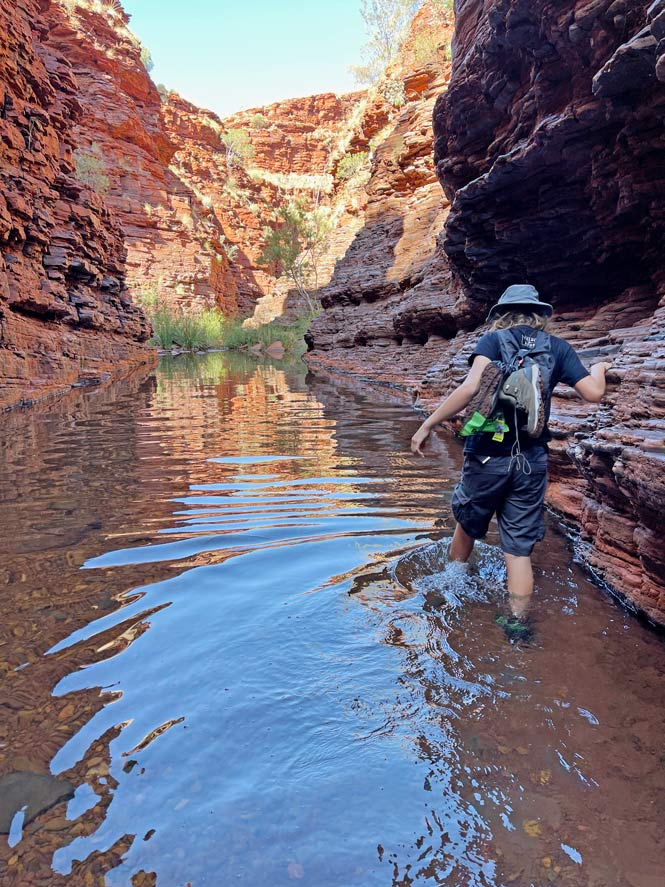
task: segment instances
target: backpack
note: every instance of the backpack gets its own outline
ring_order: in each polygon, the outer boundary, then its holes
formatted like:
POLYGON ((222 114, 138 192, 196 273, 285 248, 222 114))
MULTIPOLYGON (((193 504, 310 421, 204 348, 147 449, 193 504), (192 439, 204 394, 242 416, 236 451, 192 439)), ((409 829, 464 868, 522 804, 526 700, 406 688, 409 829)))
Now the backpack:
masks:
MULTIPOLYGON (((465 437, 478 432, 489 432, 493 434, 493 440, 501 442, 509 428, 507 418, 512 419, 516 433, 525 427, 527 420, 525 413, 520 409, 518 393, 523 382, 521 376, 526 377, 530 366, 537 365, 540 380, 539 385, 542 391, 543 406, 548 403, 551 396, 551 383, 554 361, 549 334, 541 330, 534 333, 511 329, 497 331, 501 356, 501 361, 493 361, 484 369, 479 391, 470 403, 464 417, 464 423, 459 435, 465 437)), ((533 432, 528 431, 529 436, 539 437, 542 432, 542 421, 533 432)))

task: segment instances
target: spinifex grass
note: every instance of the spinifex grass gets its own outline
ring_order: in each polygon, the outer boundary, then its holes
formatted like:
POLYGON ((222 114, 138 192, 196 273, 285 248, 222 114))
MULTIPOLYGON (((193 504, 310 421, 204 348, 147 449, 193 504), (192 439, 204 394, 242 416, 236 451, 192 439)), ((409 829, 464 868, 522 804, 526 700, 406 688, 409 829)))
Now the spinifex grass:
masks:
POLYGON ((277 341, 281 341, 286 351, 301 353, 305 350, 304 335, 315 314, 307 312, 288 322, 276 321, 253 328, 243 327, 243 318, 224 316, 218 309, 212 308, 186 310, 182 308, 146 299, 143 306, 153 326, 153 344, 165 349, 179 348, 192 351, 220 348, 238 349, 260 344, 266 347, 277 341))

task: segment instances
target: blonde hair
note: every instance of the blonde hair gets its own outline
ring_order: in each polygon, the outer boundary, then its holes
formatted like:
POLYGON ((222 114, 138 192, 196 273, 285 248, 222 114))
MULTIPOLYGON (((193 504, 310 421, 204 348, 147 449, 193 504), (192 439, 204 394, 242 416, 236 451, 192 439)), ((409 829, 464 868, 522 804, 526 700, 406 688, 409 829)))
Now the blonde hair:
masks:
POLYGON ((492 330, 502 330, 521 325, 527 325, 537 330, 544 330, 547 326, 550 317, 543 314, 533 312, 529 313, 526 312, 513 310, 502 314, 495 319, 491 327, 492 330))

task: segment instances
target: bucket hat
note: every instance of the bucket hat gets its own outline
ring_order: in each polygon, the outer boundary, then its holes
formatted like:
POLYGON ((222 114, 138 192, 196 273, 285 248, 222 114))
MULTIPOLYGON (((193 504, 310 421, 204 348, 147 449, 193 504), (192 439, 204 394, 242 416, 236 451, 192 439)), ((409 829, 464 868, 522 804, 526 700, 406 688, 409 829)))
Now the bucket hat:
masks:
POLYGON ((538 291, 531 285, 510 285, 501 296, 497 304, 492 307, 486 320, 490 322, 503 313, 512 310, 524 308, 530 311, 548 316, 552 316, 553 308, 551 304, 540 301, 538 291))

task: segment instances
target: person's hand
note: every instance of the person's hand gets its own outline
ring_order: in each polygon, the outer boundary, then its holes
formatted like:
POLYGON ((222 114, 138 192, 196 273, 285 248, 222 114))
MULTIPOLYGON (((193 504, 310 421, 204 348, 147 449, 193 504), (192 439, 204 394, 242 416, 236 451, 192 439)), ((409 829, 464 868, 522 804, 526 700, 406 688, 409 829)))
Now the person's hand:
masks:
POLYGON ((413 436, 411 440, 411 449, 412 453, 424 456, 422 449, 423 446, 426 442, 430 434, 430 430, 423 425, 422 425, 413 436))
POLYGON ((596 364, 594 364, 594 366, 601 367, 604 373, 606 373, 610 370, 612 366, 611 362, 604 361, 596 364))

